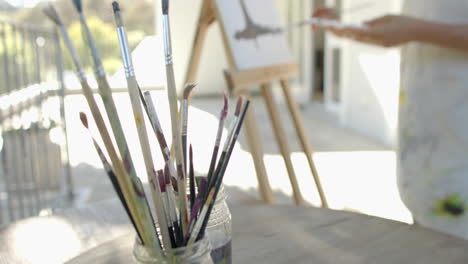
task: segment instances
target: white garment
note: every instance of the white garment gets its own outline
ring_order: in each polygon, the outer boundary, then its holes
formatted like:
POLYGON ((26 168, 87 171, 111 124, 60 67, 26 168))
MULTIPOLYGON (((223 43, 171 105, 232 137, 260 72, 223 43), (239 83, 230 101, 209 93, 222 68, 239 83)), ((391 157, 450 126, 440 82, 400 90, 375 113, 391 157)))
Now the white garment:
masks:
MULTIPOLYGON (((468 53, 442 48, 427 44, 412 43, 404 47, 402 53, 398 162, 398 176, 400 192, 403 200, 412 213, 415 220, 419 224, 468 239, 468 95, 468 53)), ((436 22, 468 24, 468 0, 406 0, 404 14, 436 22)))

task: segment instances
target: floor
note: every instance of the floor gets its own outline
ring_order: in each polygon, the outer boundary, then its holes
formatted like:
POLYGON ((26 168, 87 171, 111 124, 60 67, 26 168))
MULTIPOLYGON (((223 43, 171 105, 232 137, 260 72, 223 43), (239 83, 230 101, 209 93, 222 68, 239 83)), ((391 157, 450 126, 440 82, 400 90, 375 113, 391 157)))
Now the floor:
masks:
MULTIPOLYGON (((336 117, 330 114, 318 102, 301 106, 306 128, 309 133, 310 141, 315 152, 313 156, 331 208, 335 209, 353 211, 405 222, 411 222, 411 216, 399 198, 396 180, 395 155, 392 150, 372 140, 340 126, 336 117)), ((109 198, 115 195, 85 131, 79 125, 77 113, 88 110, 82 97, 69 96, 67 109, 69 133, 70 158, 73 168, 73 177, 76 193, 75 206, 84 206, 91 202, 109 198)), ((218 121, 217 120, 222 104, 222 98, 193 98, 189 112, 189 141, 193 145, 195 170, 198 174, 202 175, 207 172, 218 121)), ((259 98, 254 98, 251 111, 255 112, 265 154, 264 159, 277 204, 293 204, 288 176, 273 133, 265 106, 259 98)), ((241 136, 232 156, 224 181, 227 188, 229 203, 261 203, 258 192, 255 171, 244 136, 241 136)), ((303 196, 311 206, 320 206, 319 200, 306 158, 302 153, 286 107, 281 104, 280 111, 286 133, 290 141, 291 155, 303 196)), ((126 106, 128 99, 124 96, 116 95, 115 99, 139 176, 144 175, 143 162, 139 154, 138 142, 130 108, 126 106)), ((166 131, 166 137, 170 138, 170 125, 166 95, 161 92, 151 92, 163 127, 166 131)), ((156 166, 161 163, 161 155, 155 139, 150 138, 156 166)), ((146 178, 140 176, 144 183, 146 178)))

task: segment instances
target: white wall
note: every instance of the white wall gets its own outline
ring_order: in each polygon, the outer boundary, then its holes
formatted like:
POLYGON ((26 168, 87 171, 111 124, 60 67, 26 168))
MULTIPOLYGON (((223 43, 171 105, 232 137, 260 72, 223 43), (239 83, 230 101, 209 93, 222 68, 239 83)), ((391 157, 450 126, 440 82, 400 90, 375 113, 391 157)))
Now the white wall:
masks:
MULTIPOLYGON (((339 114, 342 124, 379 141, 389 146, 394 146, 396 139, 396 131, 398 111, 399 78, 400 72, 400 55, 398 49, 386 49, 336 38, 327 33, 326 40, 326 102, 328 107, 339 114), (333 64, 332 51, 333 47, 340 48, 342 57, 339 67, 341 72, 340 103, 333 102, 330 92, 333 64)), ((401 8, 401 0, 383 1, 373 0, 371 6, 357 13, 344 15, 342 20, 352 23, 359 23, 389 13, 398 13, 401 8)), ((343 10, 369 1, 366 0, 343 0, 343 10)))

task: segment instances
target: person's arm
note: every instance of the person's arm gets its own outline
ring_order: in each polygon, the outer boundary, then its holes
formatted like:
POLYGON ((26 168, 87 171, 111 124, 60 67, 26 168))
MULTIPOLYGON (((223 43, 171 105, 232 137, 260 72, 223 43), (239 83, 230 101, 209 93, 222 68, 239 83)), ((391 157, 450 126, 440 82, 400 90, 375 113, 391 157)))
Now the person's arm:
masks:
POLYGON ((449 24, 437 23, 425 21, 421 21, 419 28, 415 34, 415 41, 434 44, 440 46, 459 50, 468 52, 468 24, 449 24))
MULTIPOLYGON (((338 36, 353 39, 357 41, 387 47, 391 47, 411 42, 416 42, 429 43, 443 47, 466 51, 468 52, 468 24, 447 24, 428 21, 400 15, 387 15, 382 17, 366 22, 367 29, 345 28, 340 29, 332 28, 325 28, 329 31, 338 36)), ((319 17, 325 17, 330 18, 330 14, 326 10, 333 10, 323 8, 318 11, 314 12, 314 16, 319 17)))

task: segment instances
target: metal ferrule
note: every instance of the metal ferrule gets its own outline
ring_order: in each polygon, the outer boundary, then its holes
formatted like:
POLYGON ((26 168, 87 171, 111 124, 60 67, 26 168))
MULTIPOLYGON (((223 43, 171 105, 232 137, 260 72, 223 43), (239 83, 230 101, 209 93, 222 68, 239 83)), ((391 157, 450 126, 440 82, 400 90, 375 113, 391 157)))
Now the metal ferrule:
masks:
POLYGON ((120 26, 122 27, 117 27, 117 30, 119 42, 121 49, 121 53, 124 66, 125 72, 127 78, 136 76, 134 71, 128 44, 124 27, 120 26))
POLYGON ((168 15, 163 15, 163 31, 164 43, 165 55, 165 59, 166 65, 172 64, 172 58, 171 41, 170 28, 169 19, 168 15))
POLYGON ((103 77, 105 76, 105 72, 102 65, 102 61, 100 55, 100 54, 96 46, 93 38, 85 19, 83 14, 81 13, 80 12, 79 16, 81 24, 86 36, 89 47, 91 52, 95 67, 95 73, 97 77, 103 77))

